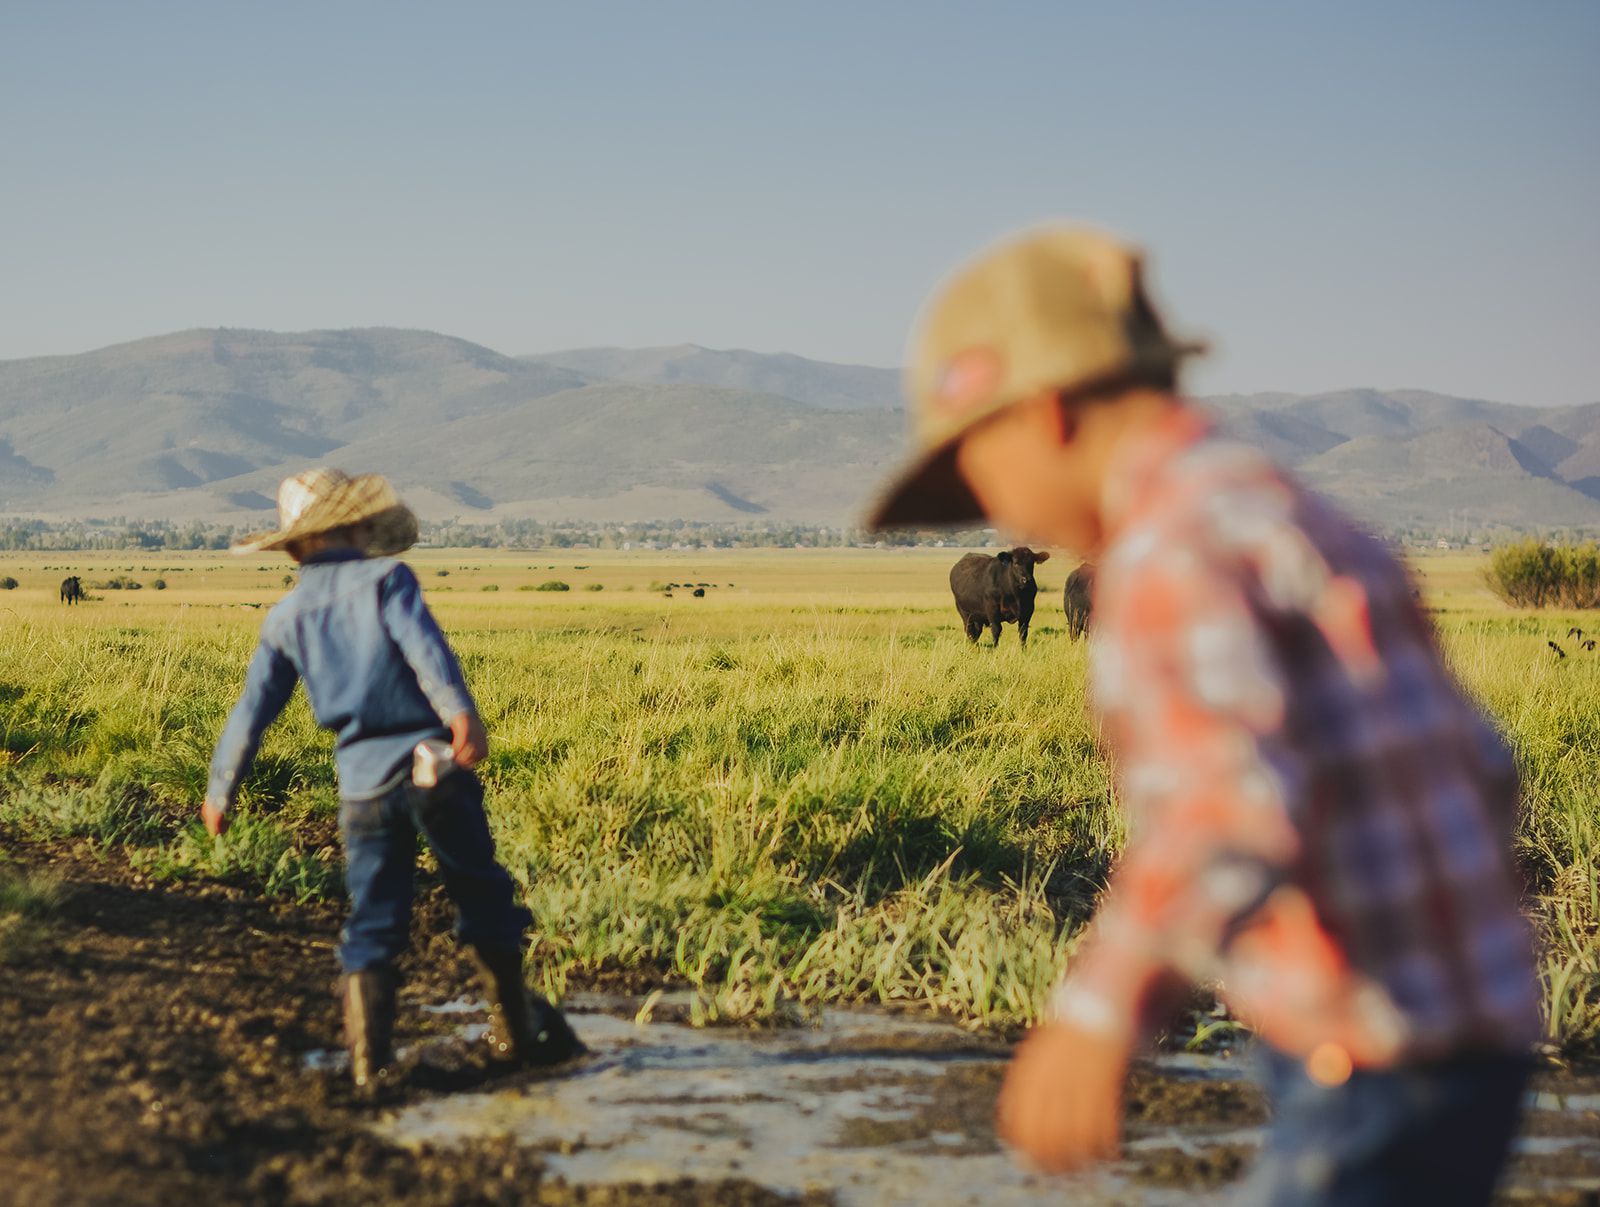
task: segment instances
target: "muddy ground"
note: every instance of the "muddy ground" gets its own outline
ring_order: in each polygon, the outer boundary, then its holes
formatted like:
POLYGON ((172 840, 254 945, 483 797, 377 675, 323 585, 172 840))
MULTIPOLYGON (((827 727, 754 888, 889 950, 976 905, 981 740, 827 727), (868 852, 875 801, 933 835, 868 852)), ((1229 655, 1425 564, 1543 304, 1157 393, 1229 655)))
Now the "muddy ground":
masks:
MULTIPOLYGON (((536 1074, 496 1074, 463 1034, 460 1016, 435 1009, 473 992, 469 971, 449 936, 450 911, 438 887, 424 882, 403 994, 399 1041, 413 1051, 378 1107, 355 1100, 339 1070, 307 1067, 307 1054, 339 1048, 333 951, 340 911, 335 904, 263 899, 247 885, 212 882, 150 883, 116 854, 81 843, 26 844, 5 839, 8 862, 57 880, 65 890, 59 909, 35 940, 0 971, 0 1201, 22 1204, 337 1203, 749 1204, 850 1201, 845 1189, 781 1185, 760 1175, 761 1152, 748 1152, 748 1178, 737 1161, 681 1161, 662 1177, 578 1179, 577 1142, 535 1138, 524 1122, 493 1127, 459 1126, 479 1102, 501 1113, 557 1096, 536 1074)), ((889 1040, 858 1028, 815 1041, 809 1089, 863 1104, 848 1122, 851 1151, 910 1160, 925 1152, 996 1159, 990 1116, 1004 1047, 975 1037, 954 1059, 940 1036, 939 1091, 906 1110, 874 1111, 872 1094, 888 1094, 895 1072, 864 1088, 865 1071, 836 1076, 817 1061, 862 1062, 899 1042, 932 1060, 934 1040, 889 1040)), ((1129 1156, 1120 1174, 1128 1202, 1178 1191, 1223 1190, 1245 1169, 1265 1108, 1247 1081, 1230 1077, 1185 1077, 1147 1067, 1136 1075, 1128 1098, 1129 1156), (1163 1139, 1200 1123, 1214 1141, 1199 1145, 1163 1139)), ((1595 1095, 1600 1078, 1549 1071, 1539 1083, 1553 1108, 1533 1113, 1513 1190, 1519 1203, 1600 1204, 1600 1164, 1562 1138, 1600 1134, 1600 1112, 1566 1109, 1565 1095, 1595 1095)), ((665 1092, 647 1106, 657 1124, 699 1145, 716 1142, 717 1114, 676 1111, 665 1092)), ((619 1037, 596 1058, 617 1062, 610 1075, 652 1082, 651 1048, 629 1067, 624 1058, 633 1041, 595 1015, 592 1030, 619 1037)), ((761 1094, 728 1109, 755 1119, 761 1094)))

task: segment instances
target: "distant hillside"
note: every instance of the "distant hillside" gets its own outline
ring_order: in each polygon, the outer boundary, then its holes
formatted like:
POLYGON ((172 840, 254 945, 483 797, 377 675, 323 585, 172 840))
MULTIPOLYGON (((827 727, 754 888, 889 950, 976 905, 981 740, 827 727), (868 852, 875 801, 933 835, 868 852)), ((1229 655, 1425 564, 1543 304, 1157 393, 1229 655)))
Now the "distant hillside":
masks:
POLYGON ((1216 397, 1205 400, 1233 432, 1293 467, 1309 483, 1372 522, 1389 527, 1445 525, 1454 522, 1523 528, 1600 526, 1600 404, 1563 408, 1537 409, 1411 390, 1382 392, 1368 389, 1302 396, 1279 394, 1216 397))
MULTIPOLYGON (((226 518, 268 506, 278 479, 300 466, 322 462, 387 472, 426 515, 724 519, 756 516, 843 523, 855 518, 860 494, 898 452, 902 417, 890 409, 829 410, 765 392, 687 384, 640 386, 608 380, 539 360, 519 360, 436 333, 375 329, 288 334, 226 330, 184 332, 71 356, 0 362, 0 510, 50 515, 159 515, 226 518)), ((852 369, 787 357, 751 377, 820 382, 834 368, 842 384, 861 376, 852 369)))
MULTIPOLYGON (((585 382, 580 375, 549 366, 521 362, 464 341, 430 333, 382 330, 280 334, 264 332, 219 330, 185 332, 70 356, 0 362, 0 439, 49 478, 33 486, 52 504, 208 486, 261 468, 321 460, 377 427, 423 431, 439 421, 469 414, 488 416, 585 382)), ((14 508, 32 492, 0 467, 0 502, 14 508)))
POLYGON ((765 354, 739 350, 718 351, 690 345, 640 349, 597 348, 548 353, 522 359, 573 370, 588 376, 642 384, 697 384, 769 394, 829 409, 895 409, 901 406, 900 373, 890 369, 820 362, 784 353, 765 354))
MULTIPOLYGON (((338 450, 340 464, 382 468, 400 480, 412 501, 434 516, 483 513, 617 520, 634 518, 731 519, 766 515, 820 522, 848 522, 860 491, 881 472, 901 436, 899 415, 887 412, 820 412, 801 404, 767 395, 690 386, 642 386, 605 382, 548 395, 486 421, 476 415, 440 421, 424 433, 392 427, 375 430, 338 450)), ((245 484, 269 493, 277 478, 276 470, 245 480, 245 484)))
MULTIPOLYGON (((852 523, 907 442, 895 371, 773 355, 699 348, 593 349, 516 358, 437 333, 386 329, 278 333, 222 329, 184 332, 69 356, 0 362, 0 513, 53 516, 153 516, 261 522, 280 477, 313 462, 388 473, 428 518, 779 520, 836 524, 852 523)), ((1539 410, 1415 391, 1350 390, 1316 395, 1264 394, 1206 399, 1226 425, 1374 523, 1387 526, 1496 525, 1522 527, 1600 527, 1600 404, 1539 410)))
POLYGON ((1483 515, 1486 500, 1492 500, 1493 520, 1512 527, 1583 526, 1596 522, 1597 501, 1559 479, 1525 444, 1482 422, 1428 431, 1402 439, 1374 436, 1354 438, 1298 467, 1307 483, 1355 504, 1358 510, 1393 524, 1427 524, 1441 519, 1441 511, 1483 515))

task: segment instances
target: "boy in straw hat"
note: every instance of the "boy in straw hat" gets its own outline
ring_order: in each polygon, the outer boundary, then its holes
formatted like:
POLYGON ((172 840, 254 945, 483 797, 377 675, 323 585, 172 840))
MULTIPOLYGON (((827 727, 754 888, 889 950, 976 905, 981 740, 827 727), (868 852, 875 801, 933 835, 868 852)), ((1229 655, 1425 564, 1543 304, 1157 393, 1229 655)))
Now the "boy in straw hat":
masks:
POLYGON ((392 558, 417 540, 417 521, 381 475, 348 476, 337 470, 313 469, 282 482, 278 498, 280 528, 236 546, 236 553, 284 550, 302 567, 297 587, 268 614, 244 687, 216 747, 202 816, 212 835, 225 833, 238 789, 266 730, 303 679, 316 720, 337 735, 336 759, 341 793, 339 824, 345 849, 350 909, 340 948, 346 1033, 355 1083, 365 1090, 382 1074, 390 1052, 398 980, 394 962, 407 947, 417 835, 428 840, 458 910, 457 933, 474 953, 496 1016, 488 1039, 494 1055, 521 1064, 554 1064, 584 1050, 557 1008, 526 988, 520 943, 531 916, 516 900, 514 883, 498 863, 484 814, 482 785, 471 769, 487 754, 487 738, 458 662, 422 598, 420 586, 410 567, 392 558), (451 756, 434 775, 418 745, 447 740, 451 756))
POLYGON ((1515 1128, 1527 1049, 1539 1034, 1531 946, 1508 849, 1517 789, 1508 751, 1451 679, 1402 569, 1382 546, 1249 448, 1222 437, 1174 392, 1179 362, 1198 347, 1170 338, 1142 288, 1138 254, 1095 232, 1051 227, 1000 247, 960 272, 928 308, 909 377, 921 453, 871 517, 876 528, 992 521, 1026 539, 1076 548, 1098 562, 1090 680, 1131 837, 1096 917, 1040 1023, 1020 1045, 999 1101, 998 1126, 1007 1140, 1047 1170, 1068 1171, 1116 1153, 1122 1086, 1130 1055, 1157 1023, 1174 986, 1210 985, 1258 1035, 1275 1121, 1254 1186, 1270 1203, 1471 1203, 1487 1201, 1515 1128))

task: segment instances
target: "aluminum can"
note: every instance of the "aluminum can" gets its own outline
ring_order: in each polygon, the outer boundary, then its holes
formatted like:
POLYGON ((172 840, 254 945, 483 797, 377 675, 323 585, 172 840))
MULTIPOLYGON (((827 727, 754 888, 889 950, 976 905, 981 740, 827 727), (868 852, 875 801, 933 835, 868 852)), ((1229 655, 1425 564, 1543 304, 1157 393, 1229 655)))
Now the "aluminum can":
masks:
POLYGON ((416 786, 426 788, 434 787, 455 768, 452 744, 440 739, 424 739, 414 747, 412 779, 416 786))

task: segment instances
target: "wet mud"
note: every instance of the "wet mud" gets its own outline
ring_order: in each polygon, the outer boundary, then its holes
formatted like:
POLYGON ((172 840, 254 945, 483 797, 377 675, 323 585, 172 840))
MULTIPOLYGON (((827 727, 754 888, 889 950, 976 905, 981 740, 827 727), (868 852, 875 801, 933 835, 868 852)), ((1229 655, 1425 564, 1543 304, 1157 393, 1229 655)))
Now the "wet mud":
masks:
POLYGON ((398 1041, 427 1055, 403 1064, 387 1105, 358 1102, 336 1070, 307 1071, 305 1055, 339 1044, 333 949, 339 921, 337 907, 263 899, 244 884, 150 884, 113 852, 98 852, 86 843, 24 844, 0 836, 8 862, 59 880, 64 896, 42 939, 0 973, 0 1202, 34 1205, 215 1203, 593 1204, 608 1207, 677 1207, 709 1201, 755 1207, 789 1201, 753 1182, 681 1179, 627 1186, 570 1187, 546 1178, 543 1153, 494 1137, 440 1147, 386 1143, 372 1128, 384 1110, 429 1096, 532 1085, 534 1075, 495 1076, 472 1046, 456 1037, 457 1019, 417 1008, 424 1003, 449 1001, 471 985, 469 973, 448 935, 449 909, 436 887, 420 901, 398 1041))
MULTIPOLYGON (((468 969, 449 936, 449 908, 435 885, 420 898, 397 1038, 405 1053, 378 1104, 360 1102, 346 1085, 333 996, 338 907, 264 899, 243 883, 150 884, 116 855, 81 844, 20 844, 1 838, 7 859, 60 880, 65 895, 43 938, 0 970, 0 1200, 34 1204, 225 1202, 264 1203, 532 1203, 556 1205, 823 1204, 1201 1203, 1229 1201, 1258 1149, 1267 1111, 1239 1058, 1171 1055, 1139 1064, 1128 1087, 1123 1161, 1066 1185, 1027 1172, 997 1145, 991 1117, 1008 1045, 921 1016, 835 1009, 814 1025, 766 1031, 690 1028, 681 995, 655 1000, 650 1026, 633 1023, 650 978, 640 973, 603 977, 574 998, 575 1023, 596 1055, 555 1075, 496 1073, 471 1042, 484 1022, 468 969)), ((1600 1075, 1549 1070, 1538 1077, 1504 1201, 1531 1204, 1600 1204, 1600 1075)))

